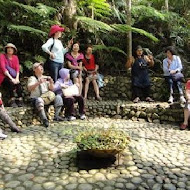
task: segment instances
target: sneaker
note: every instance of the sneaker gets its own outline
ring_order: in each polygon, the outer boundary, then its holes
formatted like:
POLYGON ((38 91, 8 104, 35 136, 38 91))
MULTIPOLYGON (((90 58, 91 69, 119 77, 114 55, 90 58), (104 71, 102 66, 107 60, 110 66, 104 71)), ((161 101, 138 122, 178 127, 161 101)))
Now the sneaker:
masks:
POLYGON ((95 98, 97 101, 101 101, 102 99, 100 96, 95 98))
POLYGON ((15 101, 16 100, 11 100, 10 103, 10 107, 14 107, 13 108, 19 107, 18 106, 15 101))
POLYGON ((46 128, 49 127, 49 121, 46 119, 44 119, 43 122, 43 124, 46 128))
POLYGON ((23 107, 24 105, 23 100, 18 100, 17 104, 18 106, 19 107, 23 107))
POLYGON ((0 133, 0 139, 4 139, 8 136, 2 133, 0 133))
POLYGON ((74 116, 69 116, 68 119, 68 121, 72 121, 76 120, 76 117, 74 116))
POLYGON ((11 129, 12 132, 21 133, 21 129, 20 129, 16 126, 12 126, 11 129))
POLYGON ((148 97, 146 99, 147 102, 154 102, 154 100, 152 98, 148 97))
POLYGON ((80 119, 83 120, 87 119, 86 118, 85 114, 81 114, 83 115, 80 115, 80 119))
POLYGON ((137 96, 133 101, 134 103, 138 103, 140 100, 139 96, 138 98, 137 96))
POLYGON ((173 104, 173 96, 170 96, 168 102, 169 104, 173 104))
POLYGON ((187 126, 189 125, 187 125, 183 123, 183 124, 180 125, 180 130, 184 130, 189 127, 187 126))
POLYGON ((63 117, 59 116, 56 117, 55 116, 53 120, 56 121, 64 121, 65 119, 63 117))
POLYGON ((186 98, 185 100, 184 96, 180 96, 180 103, 185 104, 186 102, 186 98))

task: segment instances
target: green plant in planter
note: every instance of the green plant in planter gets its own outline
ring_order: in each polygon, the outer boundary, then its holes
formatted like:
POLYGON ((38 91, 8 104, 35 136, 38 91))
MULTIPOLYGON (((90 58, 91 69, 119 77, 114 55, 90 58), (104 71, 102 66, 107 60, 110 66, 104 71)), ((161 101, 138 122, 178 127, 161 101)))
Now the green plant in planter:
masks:
POLYGON ((77 143, 78 149, 82 151, 95 150, 98 152, 99 151, 103 151, 105 154, 107 150, 108 154, 111 151, 116 154, 116 153, 120 152, 126 148, 130 141, 130 139, 128 135, 122 131, 117 130, 110 128, 112 129, 96 129, 98 128, 95 129, 87 130, 79 133, 75 138, 75 142, 77 143))

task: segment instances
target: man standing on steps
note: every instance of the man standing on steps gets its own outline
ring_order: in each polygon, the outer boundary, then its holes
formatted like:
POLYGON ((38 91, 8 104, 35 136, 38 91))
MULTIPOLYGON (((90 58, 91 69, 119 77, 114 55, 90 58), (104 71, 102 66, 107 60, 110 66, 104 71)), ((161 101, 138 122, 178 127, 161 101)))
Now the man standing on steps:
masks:
POLYGON ((59 114, 63 105, 63 101, 60 95, 56 95, 56 97, 53 92, 52 92, 54 88, 54 83, 52 78, 48 76, 44 76, 43 73, 44 71, 42 63, 34 63, 33 66, 34 76, 31 76, 28 80, 28 89, 31 94, 30 95, 31 101, 33 104, 36 110, 37 110, 42 121, 44 126, 47 127, 49 126, 49 122, 46 115, 44 108, 44 104, 47 105, 53 102, 54 102, 55 113, 54 120, 57 121, 61 121, 65 120, 63 118, 59 116, 59 114), (46 100, 47 99, 48 99, 48 103, 44 98, 43 94, 47 94, 46 100), (49 95, 48 93, 49 91, 49 95))

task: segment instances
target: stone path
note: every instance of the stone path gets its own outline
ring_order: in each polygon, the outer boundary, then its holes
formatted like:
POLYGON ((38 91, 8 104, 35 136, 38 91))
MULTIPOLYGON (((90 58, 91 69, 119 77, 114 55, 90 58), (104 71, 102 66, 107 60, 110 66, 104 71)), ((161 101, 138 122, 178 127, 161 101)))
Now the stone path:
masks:
POLYGON ((102 118, 97 118, 84 121, 80 121, 56 123, 52 123, 50 127, 46 129, 41 126, 29 126, 23 130, 23 134, 8 133, 8 138, 0 142, 0 190, 122 190, 186 190, 190 190, 190 131, 179 131, 178 126, 172 125, 164 125, 138 122, 134 122, 126 120, 114 120, 102 118), (131 137, 131 141, 129 150, 125 150, 123 154, 123 164, 117 165, 102 169, 92 169, 88 171, 83 169, 79 170, 76 165, 76 145, 73 141, 73 137, 80 131, 90 127, 108 127, 112 124, 117 128, 128 132, 131 137))

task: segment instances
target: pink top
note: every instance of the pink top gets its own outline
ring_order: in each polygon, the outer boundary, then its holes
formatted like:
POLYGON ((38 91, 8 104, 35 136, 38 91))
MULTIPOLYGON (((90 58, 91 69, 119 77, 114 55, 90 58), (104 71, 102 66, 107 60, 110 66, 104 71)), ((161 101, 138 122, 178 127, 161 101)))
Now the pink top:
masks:
MULTIPOLYGON (((4 73, 7 71, 6 66, 8 63, 8 61, 6 57, 6 54, 1 54, 0 57, 0 86, 6 76, 4 73)), ((12 55, 12 59, 9 59, 9 64, 10 64, 9 66, 15 70, 16 70, 17 74, 19 72, 20 68, 19 64, 19 60, 17 56, 18 55, 12 55)))

